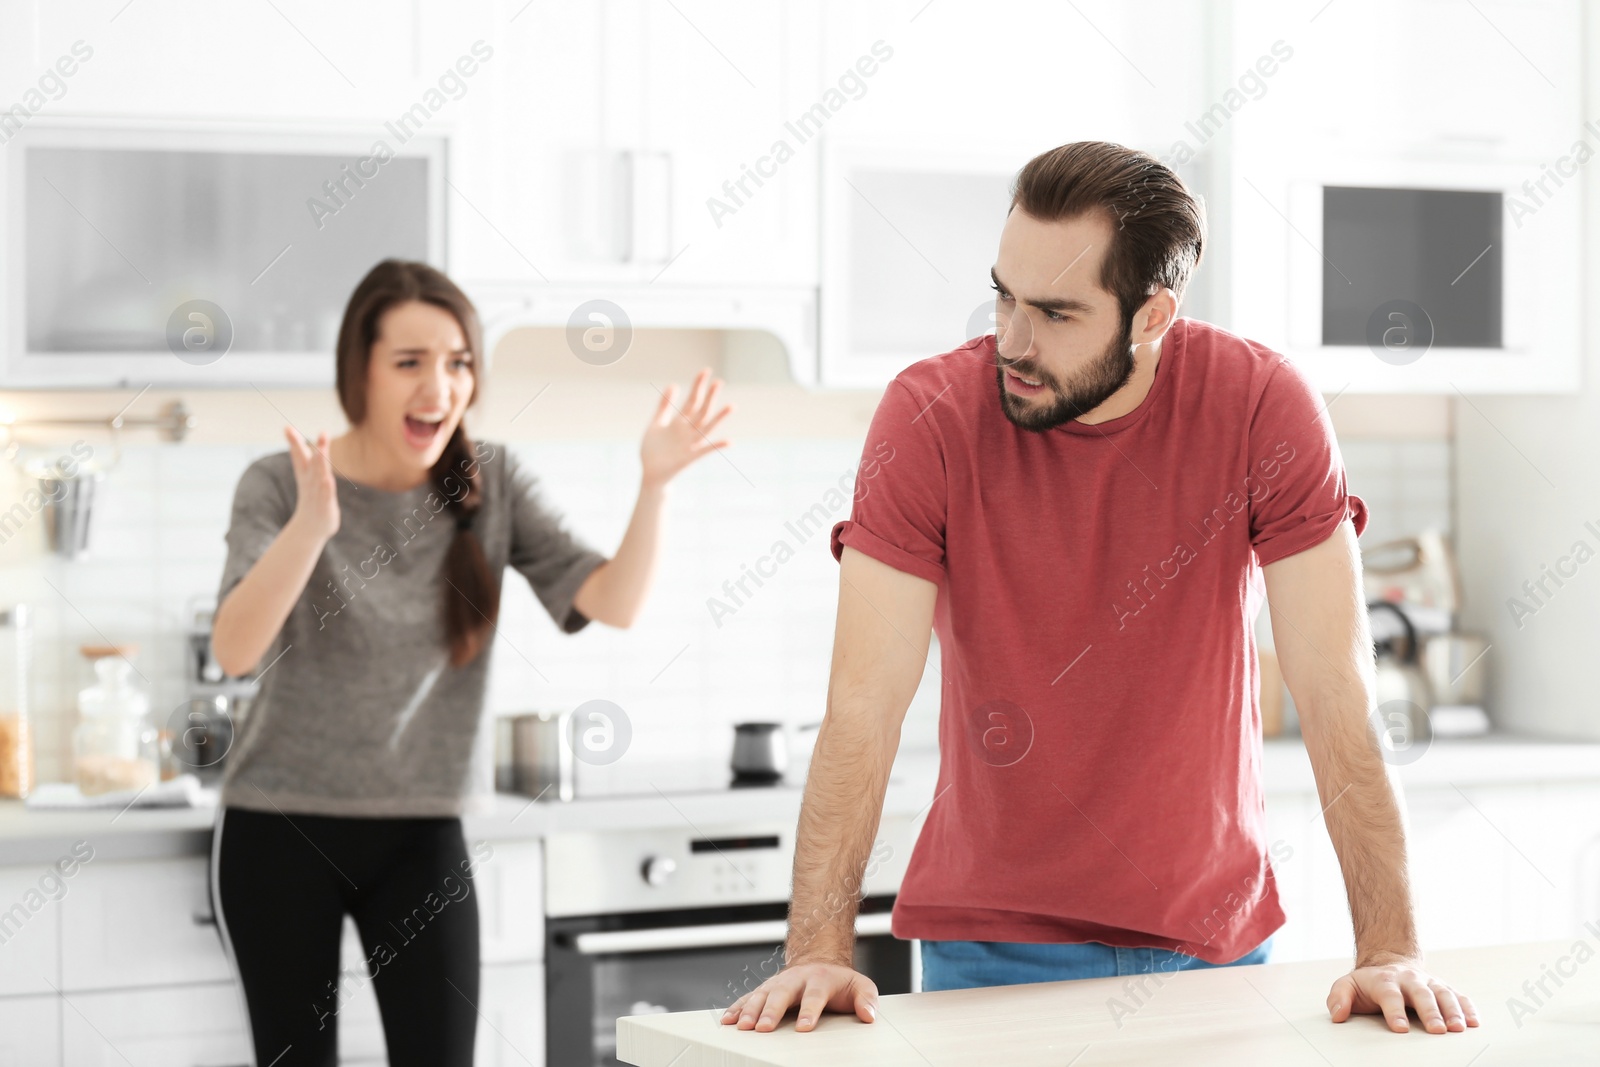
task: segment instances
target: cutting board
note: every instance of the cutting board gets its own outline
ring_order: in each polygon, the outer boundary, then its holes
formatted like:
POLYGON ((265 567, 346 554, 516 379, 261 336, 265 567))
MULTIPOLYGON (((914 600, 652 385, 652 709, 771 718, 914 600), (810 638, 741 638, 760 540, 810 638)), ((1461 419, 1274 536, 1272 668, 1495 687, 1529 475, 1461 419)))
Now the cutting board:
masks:
POLYGON ((1491 1067, 1600 1064, 1600 930, 1585 930, 1569 941, 1440 951, 1429 955, 1430 970, 1472 997, 1483 1023, 1462 1033, 1427 1034, 1414 1019, 1409 1034, 1392 1034, 1378 1016, 1359 1016, 1339 1025, 1330 1022, 1324 1003, 1333 981, 1349 969, 1343 961, 1317 961, 1202 970, 1147 979, 1142 990, 1125 977, 885 996, 873 1024, 829 1013, 811 1033, 795 1033, 792 1014, 776 1032, 761 1034, 720 1025, 717 1009, 620 1018, 617 1025, 619 1059, 637 1067, 948 1067, 998 1064, 1007 1067, 1101 1067, 1105 1065, 1208 1064, 1328 1067, 1491 1067))

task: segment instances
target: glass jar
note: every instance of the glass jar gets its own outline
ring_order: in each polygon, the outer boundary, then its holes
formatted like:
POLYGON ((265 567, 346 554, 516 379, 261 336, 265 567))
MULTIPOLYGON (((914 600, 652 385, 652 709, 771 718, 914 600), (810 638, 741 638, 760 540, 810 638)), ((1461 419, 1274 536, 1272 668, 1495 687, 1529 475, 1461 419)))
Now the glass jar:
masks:
POLYGON ((34 744, 29 715, 31 648, 31 629, 28 605, 18 604, 0 608, 0 797, 21 798, 30 795, 35 781, 34 744))
POLYGON ((148 722, 149 698, 129 678, 136 646, 86 646, 80 651, 91 660, 98 681, 78 693, 79 721, 73 735, 74 773, 79 790, 85 797, 115 791, 142 789, 156 783, 159 775, 157 730, 148 722))

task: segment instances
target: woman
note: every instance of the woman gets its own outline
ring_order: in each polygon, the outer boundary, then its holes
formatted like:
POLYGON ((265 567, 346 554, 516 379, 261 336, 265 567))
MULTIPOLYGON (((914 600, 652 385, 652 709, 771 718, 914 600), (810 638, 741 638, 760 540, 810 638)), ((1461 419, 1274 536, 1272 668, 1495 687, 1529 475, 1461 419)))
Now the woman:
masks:
POLYGON ((231 677, 261 668, 261 686, 224 777, 211 859, 218 928, 242 983, 258 1065, 334 1064, 337 1011, 342 1004, 339 947, 344 914, 355 918, 380 1006, 391 1066, 471 1064, 479 977, 477 908, 460 815, 490 810, 493 732, 483 729, 485 684, 504 568, 519 570, 563 632, 575 633, 592 620, 627 628, 639 613, 655 567, 666 484, 694 460, 728 443, 709 436, 731 409, 716 407, 721 384, 700 372, 681 411, 669 386, 643 436, 641 489, 621 546, 609 561, 573 537, 539 500, 535 480, 504 446, 472 441, 461 420, 480 390, 481 330, 471 302, 447 277, 425 264, 388 260, 374 267, 351 295, 337 341, 337 391, 351 429, 331 440, 322 432, 314 450, 287 427, 288 449, 253 462, 238 483, 211 642, 216 660, 231 677))

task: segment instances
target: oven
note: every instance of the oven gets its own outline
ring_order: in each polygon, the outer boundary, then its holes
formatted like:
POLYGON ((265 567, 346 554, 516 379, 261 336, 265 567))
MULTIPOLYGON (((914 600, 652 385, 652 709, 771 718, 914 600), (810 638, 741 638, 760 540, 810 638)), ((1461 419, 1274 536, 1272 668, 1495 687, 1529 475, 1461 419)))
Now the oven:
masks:
MULTIPOLYGON (((793 823, 785 825, 557 833, 546 838, 546 1063, 551 1067, 615 1066, 615 1021, 619 1016, 702 1009, 716 1014, 781 968, 793 850, 793 823)), ((883 994, 915 991, 918 970, 914 942, 895 939, 890 932, 890 911, 914 839, 910 819, 884 818, 869 861, 856 925, 855 968, 872 979, 883 994)))

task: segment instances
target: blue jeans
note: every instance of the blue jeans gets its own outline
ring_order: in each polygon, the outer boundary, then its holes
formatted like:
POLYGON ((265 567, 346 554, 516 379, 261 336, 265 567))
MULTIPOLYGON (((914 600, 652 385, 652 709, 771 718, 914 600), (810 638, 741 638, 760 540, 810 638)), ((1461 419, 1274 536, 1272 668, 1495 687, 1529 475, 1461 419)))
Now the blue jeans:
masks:
POLYGON ((1271 936, 1243 957, 1226 964, 1212 964, 1190 955, 1164 949, 1116 947, 1097 942, 1075 943, 1027 943, 956 941, 921 941, 922 988, 927 991, 1132 975, 1265 963, 1270 955, 1271 936))

